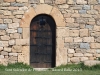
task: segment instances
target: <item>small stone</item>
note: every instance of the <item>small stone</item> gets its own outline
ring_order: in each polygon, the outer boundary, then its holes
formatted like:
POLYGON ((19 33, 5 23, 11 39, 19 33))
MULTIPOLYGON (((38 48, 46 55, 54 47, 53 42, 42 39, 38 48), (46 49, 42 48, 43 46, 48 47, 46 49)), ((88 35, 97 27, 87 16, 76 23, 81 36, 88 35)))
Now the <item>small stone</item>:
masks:
POLYGON ((11 48, 4 47, 4 51, 11 52, 11 48))
POLYGON ((84 56, 90 57, 93 56, 93 55, 89 53, 85 53, 84 56))
POLYGON ((28 7, 24 6, 25 7, 19 7, 19 10, 23 10, 24 11, 28 10, 28 7))
POLYGON ((88 0, 88 4, 98 4, 97 0, 88 0))
POLYGON ((18 53, 9 53, 9 56, 18 56, 18 53))
POLYGON ((7 27, 7 25, 5 24, 0 24, 0 29, 6 29, 7 27))
POLYGON ((12 19, 4 19, 4 23, 9 23, 7 24, 12 23, 12 19))
POLYGON ((94 37, 84 37, 83 40, 83 42, 94 42, 94 37))
POLYGON ((16 39, 16 45, 29 45, 29 39, 16 39))
POLYGON ((94 31, 100 31, 100 26, 94 26, 94 31))
POLYGON ((15 45, 15 40, 9 40, 9 45, 15 45))
POLYGON ((84 4, 83 9, 88 10, 90 10, 90 5, 85 5, 84 4))
POLYGON ((22 46, 13 46, 12 48, 12 52, 16 53, 17 52, 22 52, 22 46))
POLYGON ((45 3, 48 4, 52 4, 52 0, 45 0, 45 3))
POLYGON ((75 53, 74 49, 68 49, 68 53, 75 53))
POLYGON ((76 57, 80 57, 84 55, 81 53, 74 53, 75 58, 76 57))
POLYGON ((73 36, 79 36, 79 30, 70 30, 69 32, 70 34, 68 35, 73 36))
POLYGON ((66 3, 66 0, 55 0, 55 3, 58 4, 62 4, 66 3))
POLYGON ((9 56, 9 61, 17 61, 18 60, 17 56, 9 56))
POLYGON ((100 44, 100 38, 99 36, 96 40, 96 42, 99 42, 100 44))
POLYGON ((4 50, 3 49, 3 47, 0 47, 0 51, 4 50))
POLYGON ((64 5, 59 5, 59 8, 69 8, 69 5, 67 4, 62 4, 64 5))
POLYGON ((100 54, 100 49, 98 49, 97 48, 96 53, 100 54))
POLYGON ((1 57, 0 62, 0 64, 2 64, 6 66, 7 66, 8 62, 8 59, 4 58, 2 59, 1 57))
POLYGON ((29 0, 29 3, 39 3, 39 0, 29 0))
POLYGON ((22 7, 26 4, 22 3, 11 2, 11 6, 18 7, 22 7))
POLYGON ((87 4, 87 1, 85 0, 76 0, 77 4, 87 4))
POLYGON ((23 16, 24 12, 25 11, 19 10, 15 11, 12 13, 15 15, 21 15, 22 14, 23 16))
POLYGON ((80 43, 80 48, 83 49, 90 49, 90 47, 89 43, 80 43))
POLYGON ((1 36, 1 40, 9 40, 11 38, 7 35, 3 35, 5 36, 1 36))
POLYGON ((80 29, 80 37, 90 36, 89 35, 88 29, 80 29))
POLYGON ((65 42, 70 42, 68 43, 73 42, 73 38, 71 37, 66 37, 65 40, 65 42))
POLYGON ((66 18, 66 22, 69 23, 73 23, 74 22, 74 18, 66 18))
POLYGON ((14 39, 18 39, 22 36, 18 33, 14 33, 13 36, 14 39))
POLYGON ((23 3, 24 2, 28 2, 28 0, 16 0, 16 2, 23 3))
POLYGON ((18 28, 19 27, 19 23, 11 23, 13 24, 8 24, 8 27, 13 29, 14 28, 18 28))
POLYGON ((68 57, 73 57, 73 54, 71 53, 72 54, 68 54, 68 57))
POLYGON ((4 55, 0 55, 0 59, 3 59, 4 57, 4 55))
POLYGON ((71 62, 75 63, 79 63, 80 61, 79 57, 73 57, 69 60, 71 60, 71 62))
POLYGON ((95 49, 100 48, 100 43, 92 43, 91 42, 90 47, 95 49))
POLYGON ((23 31, 23 29, 21 28, 19 28, 17 29, 18 33, 22 33, 23 31))
POLYGON ((4 30, 0 30, 0 35, 5 35, 6 33, 6 31, 4 30))
POLYGON ((96 0, 98 1, 99 4, 100 2, 100 0, 96 0))
POLYGON ((67 3, 70 4, 75 4, 75 1, 73 0, 67 0, 67 3))
POLYGON ((8 41, 0 41, 0 47, 3 47, 8 46, 8 41))
POLYGON ((86 14, 86 10, 79 10, 79 13, 82 14, 86 14))
POLYGON ((13 19, 14 24, 15 23, 19 23, 20 21, 20 19, 14 18, 13 19))
POLYGON ((4 0, 4 2, 14 2, 16 0, 4 0))
POLYGON ((94 29, 93 28, 93 25, 86 25, 86 28, 90 30, 94 29))
POLYGON ((4 11, 3 14, 7 16, 10 15, 11 15, 11 11, 4 11))
POLYGON ((88 57, 81 57, 81 59, 79 60, 83 61, 87 61, 88 59, 88 57))
POLYGON ((82 38, 78 37, 76 37, 75 39, 74 37, 74 42, 82 42, 82 38))
POLYGON ((16 18, 21 19, 22 17, 22 15, 16 15, 16 18))
POLYGON ((8 52, 3 51, 2 50, 1 55, 8 55, 8 52))
POLYGON ((44 0, 40 0, 40 3, 44 3, 44 0))
POLYGON ((9 33, 16 33, 18 31, 14 29, 7 29, 6 32, 9 33))

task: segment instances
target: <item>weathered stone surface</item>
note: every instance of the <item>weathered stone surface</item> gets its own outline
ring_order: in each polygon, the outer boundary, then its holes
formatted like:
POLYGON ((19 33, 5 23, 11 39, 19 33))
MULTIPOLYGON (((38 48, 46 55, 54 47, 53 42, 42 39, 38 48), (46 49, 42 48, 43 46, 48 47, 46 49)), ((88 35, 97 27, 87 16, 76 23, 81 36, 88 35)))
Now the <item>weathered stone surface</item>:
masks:
POLYGON ((18 56, 18 53, 9 53, 9 56, 18 56))
POLYGON ((9 61, 17 61, 17 56, 9 56, 9 61))
POLYGON ((71 37, 66 37, 65 40, 65 42, 70 42, 68 43, 73 42, 73 38, 71 37))
POLYGON ((80 29, 80 37, 82 37, 89 36, 88 29, 80 29))
POLYGON ((68 35, 73 36, 79 36, 79 30, 70 30, 69 32, 70 34, 68 35))
POLYGON ((23 10, 24 11, 28 10, 28 7, 24 6, 25 7, 20 7, 19 10, 23 10))
POLYGON ((8 52, 3 51, 2 50, 1 55, 8 55, 8 52))
POLYGON ((8 46, 8 41, 0 41, 0 47, 3 47, 8 46))
POLYGON ((23 29, 21 28, 19 28, 17 29, 18 33, 22 33, 23 31, 23 29))
POLYGON ((4 2, 14 2, 16 0, 4 0, 4 2))
POLYGON ((75 1, 73 0, 67 0, 67 3, 70 4, 75 4, 75 1))
POLYGON ((97 0, 88 0, 88 4, 98 4, 97 0))
POLYGON ((69 23, 73 23, 74 22, 74 18, 66 18, 66 22, 69 23))
POLYGON ((88 66, 94 66, 92 65, 100 64, 100 61, 94 60, 86 60, 88 61, 84 61, 84 64, 88 66))
POLYGON ((98 12, 97 10, 88 10, 87 13, 90 14, 96 14, 97 16, 98 12))
POLYGON ((44 3, 44 0, 40 0, 40 3, 44 3))
POLYGON ((67 60, 64 59, 67 59, 67 49, 65 48, 60 48, 58 49, 57 50, 56 55, 57 53, 56 58, 56 66, 58 66, 62 64, 64 65, 67 64, 67 60))
MULTIPOLYGON (((0 21, 1 25, 3 22, 3 20, 1 18, 0 21)), ((1 12, 1 11, 0 10, 0 12, 1 12)))
POLYGON ((11 52, 11 48, 5 47, 4 46, 4 51, 9 52, 11 52))
POLYGON ((77 4, 87 4, 87 1, 85 0, 76 0, 77 4))
POLYGON ((11 3, 4 2, 6 3, 2 3, 2 6, 6 7, 11 5, 9 4, 11 3))
POLYGON ((4 23, 9 23, 7 24, 12 23, 12 19, 4 19, 4 23))
POLYGON ((86 25, 86 29, 87 27, 90 31, 91 30, 93 29, 93 25, 86 25))
POLYGON ((30 31, 29 28, 23 28, 23 39, 29 39, 30 34, 29 31, 30 31))
POLYGON ((67 28, 63 27, 60 27, 62 28, 58 27, 56 31, 57 31, 57 37, 65 37, 69 36, 69 28, 65 27, 67 28))
POLYGON ((71 54, 68 54, 68 57, 73 57, 75 55, 71 54))
POLYGON ((6 32, 9 33, 16 33, 18 31, 14 29, 7 29, 6 32))
POLYGON ((76 13, 75 13, 70 16, 72 17, 80 17, 80 14, 76 13))
POLYGON ((81 57, 80 60, 83 61, 87 61, 88 59, 88 57, 81 57))
POLYGON ((100 31, 100 26, 94 26, 94 31, 100 31))
POLYGON ((80 29, 84 29, 85 28, 85 24, 80 24, 80 29))
POLYGON ((75 53, 74 49, 68 49, 68 53, 75 53))
POLYGON ((8 24, 8 27, 11 28, 15 28, 19 27, 19 23, 11 23, 13 24, 8 24))
POLYGON ((18 7, 22 7, 26 4, 22 3, 19 3, 13 2, 12 1, 11 6, 18 7))
POLYGON ((92 48, 100 48, 100 43, 91 43, 90 46, 92 48))
POLYGON ((61 4, 66 3, 66 0, 55 0, 56 5, 57 4, 61 4))
POLYGON ((0 29, 6 29, 7 28, 7 24, 0 24, 0 29))
POLYGON ((100 0, 96 0, 98 1, 99 4, 100 2, 100 0))
POLYGON ((0 59, 4 59, 4 55, 0 55, 0 59))
POLYGON ((13 33, 15 34, 10 34, 10 38, 11 38, 14 39, 12 38, 17 39, 21 38, 21 34, 17 33, 13 33))
POLYGON ((89 43, 80 43, 80 48, 83 49, 90 49, 90 47, 89 43))
POLYGON ((22 17, 22 15, 16 15, 16 18, 21 19, 22 17))
POLYGON ((88 10, 92 9, 91 8, 90 5, 85 5, 84 4, 83 9, 88 10))
POLYGON ((50 14, 51 10, 52 10, 52 6, 46 4, 43 4, 36 6, 35 11, 37 14, 41 14, 42 13, 46 14, 50 14), (46 11, 45 12, 45 10, 46 10, 46 11))
POLYGON ((15 40, 9 40, 9 45, 15 45, 15 40))
POLYGON ((14 18, 13 19, 14 24, 15 23, 19 23, 20 21, 20 19, 14 18))
POLYGON ((74 56, 79 57, 83 56, 83 54, 81 53, 74 53, 74 56))
POLYGON ((50 14, 55 20, 57 26, 60 27, 58 26, 63 27, 65 26, 64 16, 63 18, 63 16, 59 10, 55 7, 54 6, 50 14), (57 13, 56 14, 56 12, 57 12, 57 13), (59 17, 60 17, 60 18, 59 19, 59 17))
POLYGON ((96 40, 96 41, 100 43, 100 38, 99 36, 96 40))
POLYGON ((45 0, 45 4, 52 4, 53 1, 51 0, 45 0))
POLYGON ((90 14, 82 14, 80 15, 84 18, 92 18, 92 15, 90 14))
POLYGON ((79 57, 73 57, 69 60, 71 60, 71 62, 75 63, 79 63, 80 61, 79 57))
POLYGON ((4 50, 3 49, 3 47, 0 47, 0 51, 4 50))
POLYGON ((57 42, 56 45, 57 43, 57 48, 64 48, 64 40, 61 38, 57 38, 57 42))
POLYGON ((1 40, 9 40, 11 38, 7 35, 3 35, 5 36, 1 36, 1 40))
POLYGON ((65 25, 71 28, 78 28, 79 26, 79 24, 77 23, 68 23, 65 25))
POLYGON ((40 0, 29 0, 29 3, 39 3, 40 0))
POLYGON ((88 19, 86 18, 76 18, 76 22, 80 24, 84 24, 88 22, 88 19))
POLYGON ((7 16, 12 14, 11 11, 7 11, 9 10, 3 12, 3 14, 7 16))
POLYGON ((1 57, 0 62, 0 64, 7 66, 8 62, 8 59, 4 58, 2 59, 1 57))
POLYGON ((95 4, 94 9, 98 9, 96 10, 100 11, 100 5, 96 5, 95 4))
POLYGON ((69 47, 71 48, 69 49, 76 49, 80 47, 80 44, 78 43, 70 43, 69 47))
POLYGON ((20 2, 20 3, 24 2, 28 2, 28 0, 16 0, 16 2, 20 2))
POLYGON ((18 11, 14 11, 13 14, 15 15, 19 15, 24 14, 24 11, 20 10, 16 10, 18 11))
POLYGON ((70 6, 67 4, 62 4, 64 5, 59 5, 59 8, 68 8, 70 6))
POLYGON ((83 42, 94 42, 94 37, 84 37, 83 40, 83 42))
POLYGON ((29 39, 16 39, 16 45, 29 45, 29 39))
POLYGON ((22 46, 13 46, 12 48, 12 52, 16 53, 17 52, 22 52, 22 46))
POLYGON ((84 56, 88 56, 89 57, 93 56, 93 55, 89 53, 85 53, 84 56))
POLYGON ((30 27, 30 23, 34 16, 35 18, 36 14, 33 8, 32 7, 28 10, 27 10, 20 22, 20 27, 30 27))
POLYGON ((74 42, 82 42, 82 38, 78 37, 76 37, 75 39, 74 37, 74 42))
POLYGON ((100 54, 100 49, 98 49, 97 48, 96 53, 100 54))
POLYGON ((6 33, 6 31, 4 30, 0 30, 0 35, 5 35, 6 33))

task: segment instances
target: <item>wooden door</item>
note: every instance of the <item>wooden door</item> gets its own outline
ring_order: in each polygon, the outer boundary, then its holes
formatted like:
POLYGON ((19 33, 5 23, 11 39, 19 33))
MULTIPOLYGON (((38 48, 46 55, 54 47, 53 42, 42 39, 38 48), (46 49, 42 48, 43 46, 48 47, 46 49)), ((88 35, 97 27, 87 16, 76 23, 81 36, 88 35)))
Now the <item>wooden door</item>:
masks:
POLYGON ((35 68, 48 68, 52 67, 52 61, 53 63, 52 58, 53 58, 52 55, 53 57, 52 52, 53 54, 52 49, 52 32, 50 27, 48 23, 45 23, 45 25, 41 27, 42 26, 40 26, 38 21, 34 22, 33 22, 30 27, 30 62, 31 66, 33 66, 35 68))

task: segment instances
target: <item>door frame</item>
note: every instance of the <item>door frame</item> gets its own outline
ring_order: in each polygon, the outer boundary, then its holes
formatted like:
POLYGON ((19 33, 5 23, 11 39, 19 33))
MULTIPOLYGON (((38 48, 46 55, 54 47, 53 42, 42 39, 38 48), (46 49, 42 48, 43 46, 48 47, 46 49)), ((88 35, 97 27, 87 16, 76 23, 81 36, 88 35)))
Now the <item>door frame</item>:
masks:
MULTIPOLYGON (((48 5, 49 4, 39 4, 41 5, 37 5, 34 9, 34 7, 30 7, 25 13, 23 16, 23 17, 20 22, 20 26, 23 30, 23 28, 28 28, 29 33, 30 35, 30 24, 32 19, 36 16, 40 14, 46 14, 51 16, 54 20, 56 24, 56 61, 55 65, 58 66, 63 64, 67 64, 67 48, 64 47, 64 40, 62 39, 63 35, 65 38, 65 32, 66 34, 65 30, 67 29, 68 30, 65 26, 66 24, 64 18, 62 14, 57 7, 48 5), (65 31, 61 33, 60 31, 62 30, 65 31)), ((25 63, 30 64, 30 47, 29 46, 31 45, 28 44, 26 50, 28 52, 26 52, 29 57, 22 61, 25 63), (28 60, 27 61, 27 62, 24 61, 28 60)), ((30 38, 29 40, 30 36, 29 38, 24 38, 28 40, 28 42, 29 44, 30 38)), ((24 36, 25 31, 23 31, 22 35, 24 36)), ((24 52, 23 54, 25 54, 24 52)))

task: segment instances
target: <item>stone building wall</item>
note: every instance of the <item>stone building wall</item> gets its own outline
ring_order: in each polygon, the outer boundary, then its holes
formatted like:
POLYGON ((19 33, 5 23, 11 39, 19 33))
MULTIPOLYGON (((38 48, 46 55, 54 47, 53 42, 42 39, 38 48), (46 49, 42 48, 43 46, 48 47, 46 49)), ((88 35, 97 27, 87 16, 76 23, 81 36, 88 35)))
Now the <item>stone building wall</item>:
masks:
MULTIPOLYGON (((66 23, 64 27, 63 24, 63 23, 58 26, 56 30, 57 34, 56 32, 57 39, 56 37, 57 46, 56 50, 60 51, 58 59, 60 58, 60 55, 62 55, 62 60, 60 60, 57 62, 65 61, 68 63, 77 63, 82 61, 91 60, 96 60, 99 56, 100 58, 100 0, 0 0, 0 61, 1 65, 2 63, 6 65, 8 63, 23 62, 29 64, 29 52, 28 54, 29 48, 29 28, 21 26, 21 22, 23 19, 21 18, 24 18, 24 14, 29 11, 33 11, 29 8, 33 7, 36 11, 37 6, 40 5, 45 4, 49 5, 53 7, 57 7, 63 16, 66 23), (63 59, 63 52, 64 54, 65 51, 66 53, 66 59, 63 59), (64 53, 63 51, 64 50, 65 50, 64 53), (62 54, 60 54, 61 52, 62 54)), ((52 9, 53 8, 44 7, 47 8, 47 10, 44 10, 43 11, 46 11, 48 14, 48 9, 52 9)), ((26 21, 29 19, 26 19, 24 24, 25 25, 29 24, 26 21)), ((62 19, 63 18, 59 17, 58 20, 62 19)), ((34 13, 30 13, 31 15, 34 13)), ((59 13, 55 11, 57 10, 54 11, 57 13, 59 13)), ((62 65, 60 64, 59 64, 57 65, 62 65)), ((41 6, 40 9, 42 8, 41 6)), ((38 11, 39 13, 39 9, 38 11)), ((26 17, 28 17, 27 15, 26 17)))

